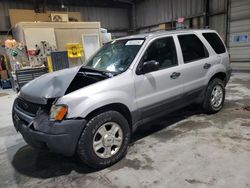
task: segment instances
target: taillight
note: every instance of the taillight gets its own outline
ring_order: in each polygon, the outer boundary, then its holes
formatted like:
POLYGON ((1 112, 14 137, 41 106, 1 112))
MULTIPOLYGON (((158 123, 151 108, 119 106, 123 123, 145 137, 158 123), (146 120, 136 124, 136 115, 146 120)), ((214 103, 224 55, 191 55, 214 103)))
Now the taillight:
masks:
POLYGON ((229 52, 229 64, 231 64, 232 63, 231 54, 229 52))

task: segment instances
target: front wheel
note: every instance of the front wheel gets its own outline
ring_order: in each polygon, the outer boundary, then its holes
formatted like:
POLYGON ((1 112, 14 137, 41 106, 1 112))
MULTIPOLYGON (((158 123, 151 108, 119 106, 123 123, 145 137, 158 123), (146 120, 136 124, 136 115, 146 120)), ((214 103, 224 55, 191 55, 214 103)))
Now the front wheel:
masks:
POLYGON ((205 94, 205 98, 203 104, 203 108, 205 111, 207 113, 211 114, 216 113, 222 109, 224 103, 225 97, 225 87, 223 81, 219 79, 216 78, 211 81, 210 81, 205 94))
POLYGON ((119 112, 113 111, 108 111, 99 114, 92 118, 87 124, 79 140, 77 152, 81 160, 86 164, 91 167, 96 168, 104 168, 109 166, 115 163, 121 159, 126 153, 129 144, 131 133, 128 122, 119 112))

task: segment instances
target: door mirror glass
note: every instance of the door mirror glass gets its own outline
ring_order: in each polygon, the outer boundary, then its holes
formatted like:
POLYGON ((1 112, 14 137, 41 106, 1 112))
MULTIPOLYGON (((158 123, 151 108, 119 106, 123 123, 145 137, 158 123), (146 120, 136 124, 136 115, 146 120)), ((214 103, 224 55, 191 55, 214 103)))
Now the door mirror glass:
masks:
POLYGON ((150 61, 143 62, 143 64, 141 69, 141 73, 144 74, 151 72, 156 71, 159 69, 159 62, 158 62, 154 60, 150 60, 150 61))

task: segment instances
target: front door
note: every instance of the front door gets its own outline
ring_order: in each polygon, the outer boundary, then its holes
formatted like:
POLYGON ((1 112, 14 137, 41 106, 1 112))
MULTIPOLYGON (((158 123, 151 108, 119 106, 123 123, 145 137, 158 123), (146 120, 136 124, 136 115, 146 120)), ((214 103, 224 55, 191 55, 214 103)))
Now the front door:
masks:
POLYGON ((142 64, 144 62, 153 60, 159 62, 159 70, 139 75, 135 74, 134 78, 135 82, 136 98, 137 104, 142 114, 143 119, 151 117, 161 113, 161 112, 173 109, 175 102, 179 99, 182 92, 182 72, 181 67, 178 63, 178 61, 175 44, 173 37, 165 37, 154 40, 145 51, 143 56, 137 68, 139 68, 142 64))

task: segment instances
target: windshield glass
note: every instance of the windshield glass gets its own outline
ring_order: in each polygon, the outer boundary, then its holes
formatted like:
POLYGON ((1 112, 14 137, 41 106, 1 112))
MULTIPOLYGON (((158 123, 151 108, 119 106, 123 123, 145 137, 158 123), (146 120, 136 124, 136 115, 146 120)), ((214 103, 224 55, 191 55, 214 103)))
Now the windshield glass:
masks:
POLYGON ((90 58, 86 65, 88 67, 94 68, 95 69, 99 69, 105 71, 120 73, 123 72, 128 69, 142 45, 144 41, 143 39, 136 39, 130 40, 132 39, 128 40, 116 40, 103 46, 92 58, 90 58))

